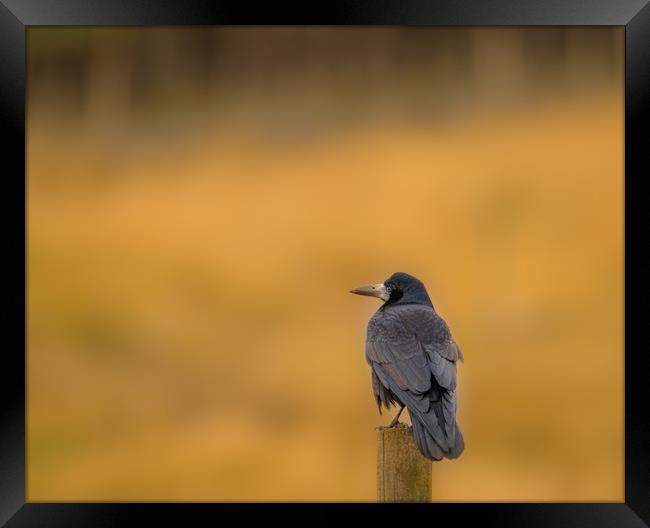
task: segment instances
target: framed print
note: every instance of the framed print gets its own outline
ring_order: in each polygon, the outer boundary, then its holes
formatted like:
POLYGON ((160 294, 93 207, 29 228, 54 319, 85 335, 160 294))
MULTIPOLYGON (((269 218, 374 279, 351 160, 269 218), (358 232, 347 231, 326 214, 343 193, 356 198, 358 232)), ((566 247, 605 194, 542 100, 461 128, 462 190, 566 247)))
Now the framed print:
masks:
POLYGON ((7 258, 5 319, 18 344, 6 345, 0 428, 0 526, 136 525, 163 518, 185 523, 194 515, 292 509, 308 515, 317 502, 324 521, 357 508, 384 516, 393 513, 375 502, 429 502, 411 506, 438 522, 480 522, 497 526, 647 526, 650 521, 650 435, 645 380, 648 360, 637 338, 645 309, 634 307, 643 244, 628 243, 628 233, 643 225, 640 185, 646 170, 650 68, 650 8, 645 0, 548 2, 524 1, 348 2, 308 9, 299 5, 198 2, 0 0, 0 61, 6 192, 7 258))

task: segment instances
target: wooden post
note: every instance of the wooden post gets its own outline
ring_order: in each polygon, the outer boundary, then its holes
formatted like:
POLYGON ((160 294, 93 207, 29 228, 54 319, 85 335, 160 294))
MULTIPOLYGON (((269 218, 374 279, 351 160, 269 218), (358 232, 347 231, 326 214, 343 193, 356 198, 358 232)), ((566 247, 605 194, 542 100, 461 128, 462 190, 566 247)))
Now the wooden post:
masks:
POLYGON ((378 428, 377 485, 377 502, 431 502, 432 494, 432 463, 420 454, 415 445, 411 426, 401 423, 393 428, 383 427, 378 428))

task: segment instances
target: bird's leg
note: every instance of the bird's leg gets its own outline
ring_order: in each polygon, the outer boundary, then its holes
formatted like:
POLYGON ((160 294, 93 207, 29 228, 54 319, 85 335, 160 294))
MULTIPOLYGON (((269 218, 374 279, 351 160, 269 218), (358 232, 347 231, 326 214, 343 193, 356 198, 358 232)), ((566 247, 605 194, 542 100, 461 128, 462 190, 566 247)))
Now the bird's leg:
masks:
POLYGON ((399 418, 404 408, 404 405, 401 405, 400 409, 397 414, 391 422, 388 427, 391 428, 395 427, 399 422, 399 418))

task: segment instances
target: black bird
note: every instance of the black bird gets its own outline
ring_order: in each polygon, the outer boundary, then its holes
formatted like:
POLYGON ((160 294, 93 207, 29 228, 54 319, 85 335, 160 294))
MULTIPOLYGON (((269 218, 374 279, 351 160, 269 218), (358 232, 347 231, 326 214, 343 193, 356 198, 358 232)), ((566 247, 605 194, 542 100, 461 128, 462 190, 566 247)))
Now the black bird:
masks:
POLYGON ((413 276, 400 272, 394 274, 383 283, 355 288, 350 293, 377 297, 385 301, 368 323, 365 355, 372 372, 372 385, 375 398, 380 414, 382 405, 389 409, 394 403, 401 407, 389 427, 395 427, 405 406, 411 418, 415 442, 422 455, 431 460, 455 459, 464 451, 464 441, 455 417, 457 404, 456 395, 456 361, 463 361, 462 353, 455 342, 445 321, 436 313, 423 283, 413 276))

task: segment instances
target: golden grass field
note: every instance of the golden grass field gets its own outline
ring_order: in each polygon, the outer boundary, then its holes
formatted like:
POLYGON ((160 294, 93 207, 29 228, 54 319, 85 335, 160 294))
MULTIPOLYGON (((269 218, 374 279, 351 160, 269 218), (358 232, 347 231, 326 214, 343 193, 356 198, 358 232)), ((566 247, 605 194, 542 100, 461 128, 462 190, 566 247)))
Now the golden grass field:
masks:
POLYGON ((207 134, 191 143, 122 158, 79 134, 30 118, 28 162, 28 500, 263 500, 374 501, 376 428, 391 418, 377 415, 363 352, 366 322, 379 303, 348 294, 350 287, 383 280, 394 271, 407 271, 424 280, 438 312, 446 319, 466 358, 459 368, 459 420, 468 447, 460 459, 433 464, 434 501, 622 501, 623 492, 623 88, 588 98, 552 101, 515 112, 429 125, 386 120, 301 144, 257 141, 242 134, 207 134))

